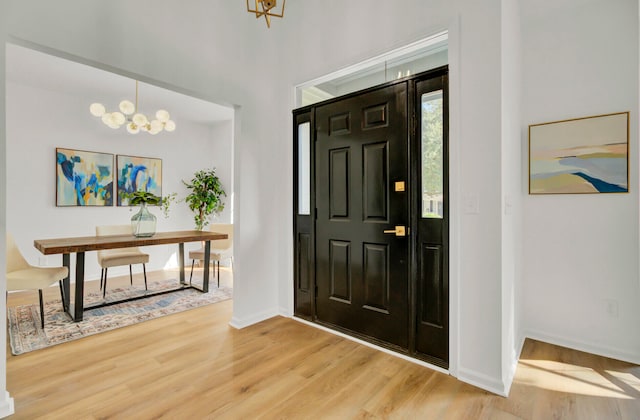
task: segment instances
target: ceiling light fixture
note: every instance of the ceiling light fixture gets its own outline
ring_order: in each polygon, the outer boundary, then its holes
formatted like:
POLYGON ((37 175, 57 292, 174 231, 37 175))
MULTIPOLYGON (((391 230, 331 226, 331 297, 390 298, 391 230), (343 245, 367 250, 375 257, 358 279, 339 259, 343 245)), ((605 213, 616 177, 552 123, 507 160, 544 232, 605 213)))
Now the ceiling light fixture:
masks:
POLYGON ((157 111, 153 120, 149 120, 144 114, 138 112, 138 82, 136 79, 136 89, 135 104, 127 100, 121 101, 119 105, 119 111, 107 112, 105 106, 100 103, 94 103, 90 105, 90 112, 93 116, 101 118, 102 122, 109 127, 113 129, 117 129, 124 125, 130 134, 136 134, 141 131, 145 131, 150 134, 154 135, 164 130, 168 132, 173 132, 176 128, 175 122, 170 119, 170 115, 167 111, 162 109, 157 111))
POLYGON ((277 17, 282 18, 284 14, 284 11, 286 0, 282 0, 282 5, 278 14, 274 9, 276 8, 276 0, 254 0, 255 4, 254 9, 251 9, 249 5, 250 0, 247 0, 247 12, 255 14, 257 19, 264 15, 268 27, 270 28, 270 17, 277 17))

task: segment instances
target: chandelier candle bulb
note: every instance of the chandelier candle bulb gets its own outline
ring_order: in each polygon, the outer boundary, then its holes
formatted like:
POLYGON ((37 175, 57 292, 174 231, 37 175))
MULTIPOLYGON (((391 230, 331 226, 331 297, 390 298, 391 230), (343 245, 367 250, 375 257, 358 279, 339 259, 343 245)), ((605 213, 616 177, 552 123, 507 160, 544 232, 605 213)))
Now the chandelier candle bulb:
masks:
POLYGON ((158 110, 156 113, 156 118, 161 122, 166 123, 170 118, 170 114, 165 110, 158 110))
POLYGON ((140 113, 138 113, 134 115, 132 119, 132 122, 139 126, 143 126, 147 124, 148 120, 147 122, 147 117, 140 113))
POLYGON ((130 115, 134 113, 136 109, 133 103, 127 100, 124 100, 120 102, 119 107, 123 114, 128 115, 130 115))
POLYGON ((105 114, 106 110, 105 106, 99 103, 94 103, 90 105, 90 111, 93 116, 97 117, 101 117, 105 114))

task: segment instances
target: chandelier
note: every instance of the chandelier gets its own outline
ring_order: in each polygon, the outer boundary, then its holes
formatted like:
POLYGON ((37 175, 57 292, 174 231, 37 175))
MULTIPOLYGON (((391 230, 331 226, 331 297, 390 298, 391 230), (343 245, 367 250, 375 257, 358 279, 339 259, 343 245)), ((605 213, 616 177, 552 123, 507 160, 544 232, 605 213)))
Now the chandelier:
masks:
POLYGON ((247 12, 255 14, 257 19, 264 15, 268 27, 270 28, 270 19, 272 16, 282 18, 284 14, 284 9, 286 0, 282 0, 282 4, 279 14, 274 10, 276 7, 276 0, 254 0, 255 4, 254 9, 251 9, 249 5, 249 0, 247 0, 247 12))
POLYGON ((154 135, 164 130, 168 132, 173 132, 176 127, 175 122, 170 119, 170 115, 168 111, 161 109, 156 112, 155 119, 150 120, 148 117, 138 111, 138 81, 136 80, 136 85, 135 106, 130 100, 124 100, 119 103, 119 111, 107 112, 105 106, 100 103, 91 103, 89 110, 92 115, 100 118, 104 124, 113 129, 117 129, 124 125, 130 134, 136 134, 143 130, 150 134, 154 135))

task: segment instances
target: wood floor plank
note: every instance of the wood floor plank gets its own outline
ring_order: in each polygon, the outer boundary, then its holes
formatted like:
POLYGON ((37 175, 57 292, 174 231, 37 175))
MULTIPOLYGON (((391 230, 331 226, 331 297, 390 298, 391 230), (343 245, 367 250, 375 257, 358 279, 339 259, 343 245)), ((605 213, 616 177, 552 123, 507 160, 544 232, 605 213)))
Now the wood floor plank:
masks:
MULTIPOLYGON (((526 341, 509 398, 504 398, 479 389, 446 375, 290 319, 276 317, 241 330, 229 327, 234 302, 226 301, 17 356, 7 355, 7 388, 15 402, 15 419, 62 418, 66 419, 153 418, 182 419, 457 419, 640 419, 640 367, 532 340, 526 341)), ((37 302, 37 295, 19 292, 9 294, 9 306, 37 302)), ((176 271, 148 272, 151 281, 175 276, 176 271)), ((109 280, 111 288, 129 284, 126 276, 109 280)), ((222 268, 222 284, 232 285, 231 270, 222 268)), ((57 299, 57 288, 45 291, 45 298, 57 299)), ((97 282, 89 282, 86 289, 97 290, 97 282)))

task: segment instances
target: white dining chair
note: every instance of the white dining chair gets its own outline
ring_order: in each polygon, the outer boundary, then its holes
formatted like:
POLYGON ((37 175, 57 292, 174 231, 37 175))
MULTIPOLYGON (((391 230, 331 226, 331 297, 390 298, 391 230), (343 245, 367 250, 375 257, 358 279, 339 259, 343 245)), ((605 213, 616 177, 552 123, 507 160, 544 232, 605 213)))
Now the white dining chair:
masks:
MULTIPOLYGON (((233 270, 233 224, 211 224, 209 228, 210 231, 220 233, 224 233, 228 235, 228 239, 215 240, 211 242, 210 257, 210 261, 216 264, 217 285, 220 286, 220 276, 219 269, 221 260, 229 259, 231 264, 232 272, 233 270)), ((196 260, 203 261, 205 256, 205 250, 203 246, 202 248, 189 252, 189 257, 192 261, 191 263, 190 284, 193 274, 194 264, 196 260)))
MULTIPOLYGON (((101 250, 97 252, 98 263, 101 267, 101 282, 100 286, 103 291, 103 299, 106 295, 107 275, 109 267, 129 265, 130 281, 133 285, 132 264, 142 264, 143 268, 145 287, 147 291, 147 286, 146 265, 149 261, 149 254, 144 253, 137 247, 128 247, 126 248, 121 248, 105 250, 101 250)), ((133 235, 131 225, 109 225, 105 226, 96 226, 96 236, 119 235, 124 235, 126 234, 133 235)))
POLYGON ((63 266, 57 267, 38 267, 30 265, 22 255, 11 234, 7 234, 6 241, 6 269, 7 291, 30 290, 38 290, 39 294, 39 298, 41 322, 41 326, 44 330, 44 314, 43 289, 48 287, 57 282, 59 283, 61 296, 64 310, 64 294, 62 280, 68 276, 68 268, 63 266))

